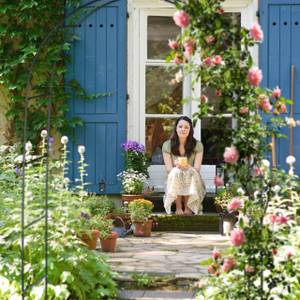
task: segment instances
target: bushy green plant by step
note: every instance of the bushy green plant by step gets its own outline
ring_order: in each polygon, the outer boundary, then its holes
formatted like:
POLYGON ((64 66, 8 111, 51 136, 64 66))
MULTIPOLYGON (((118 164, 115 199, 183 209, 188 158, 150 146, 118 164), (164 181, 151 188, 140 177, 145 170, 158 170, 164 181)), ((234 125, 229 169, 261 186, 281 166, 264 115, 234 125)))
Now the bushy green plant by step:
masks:
POLYGON ((128 208, 128 209, 132 222, 142 222, 146 221, 151 217, 154 206, 152 202, 144 199, 138 199, 129 203, 128 208))
MULTIPOLYGON (((69 180, 65 178, 61 167, 65 168, 64 163, 51 161, 49 177, 49 218, 48 239, 49 259, 48 280, 49 284, 48 299, 80 299, 84 300, 95 299, 114 299, 116 294, 116 285, 113 279, 113 274, 102 255, 88 249, 78 237, 82 229, 78 224, 78 219, 84 205, 81 200, 81 196, 68 189, 69 180)), ((21 245, 20 208, 22 171, 15 168, 15 163, 18 152, 13 148, 8 148, 0 153, 0 176, 6 180, 0 180, 0 282, 5 284, 0 284, 0 298, 12 300, 14 296, 20 297, 21 289, 21 245)), ((26 229, 24 253, 25 265, 25 286, 32 284, 44 275, 45 231, 44 221, 42 220, 26 229)), ((43 215, 45 206, 45 168, 44 164, 28 162, 26 167, 25 212, 25 225, 30 223, 36 218, 43 215)), ((43 299, 44 283, 42 281, 28 291, 26 299, 32 300, 43 299)))
POLYGON ((87 203, 87 207, 89 210, 92 216, 97 215, 107 215, 108 213, 112 213, 116 207, 116 206, 113 200, 108 199, 106 196, 101 196, 91 195, 88 199, 87 203))

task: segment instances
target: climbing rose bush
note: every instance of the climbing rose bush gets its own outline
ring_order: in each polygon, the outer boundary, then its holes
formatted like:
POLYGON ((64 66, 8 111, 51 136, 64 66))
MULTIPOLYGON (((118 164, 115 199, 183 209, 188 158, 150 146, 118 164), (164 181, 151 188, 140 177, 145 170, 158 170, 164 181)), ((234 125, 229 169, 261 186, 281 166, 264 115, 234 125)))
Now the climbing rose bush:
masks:
MULTIPOLYGON (((191 100, 198 101, 198 111, 193 115, 194 123, 208 114, 216 116, 218 120, 222 120, 224 112, 230 112, 238 125, 224 141, 224 180, 231 190, 237 191, 229 203, 228 209, 239 213, 239 219, 230 237, 231 247, 222 254, 213 253, 211 259, 207 262, 210 278, 203 283, 198 299, 299 299, 300 289, 300 278, 298 274, 300 235, 291 239, 291 233, 299 232, 299 178, 293 174, 293 161, 289 160, 289 173, 280 170, 270 169, 270 163, 264 158, 271 149, 267 139, 273 136, 281 138, 280 129, 285 126, 297 127, 300 121, 282 116, 291 101, 282 97, 280 87, 276 86, 266 89, 260 87, 263 76, 262 71, 254 65, 249 48, 263 41, 263 32, 259 24, 255 23, 249 28, 237 28, 225 14, 220 0, 190 0, 188 1, 174 1, 178 10, 174 15, 175 24, 182 28, 182 34, 172 43, 171 52, 167 60, 182 66, 184 75, 193 73, 194 78, 200 78, 202 90, 212 89, 218 99, 218 105, 213 105, 207 94, 202 94, 200 99, 191 97, 191 100), (268 125, 262 121, 265 114, 271 115, 268 125), (189 22, 182 22, 183 18, 189 22)), ((216 177, 216 183, 221 184, 221 180, 216 177)))

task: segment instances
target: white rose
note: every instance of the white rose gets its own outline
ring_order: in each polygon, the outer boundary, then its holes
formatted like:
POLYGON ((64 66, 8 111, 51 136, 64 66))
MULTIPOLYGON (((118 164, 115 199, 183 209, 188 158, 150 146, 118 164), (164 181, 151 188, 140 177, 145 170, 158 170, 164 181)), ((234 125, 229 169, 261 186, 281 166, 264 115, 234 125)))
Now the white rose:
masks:
POLYGON ((78 153, 82 155, 83 154, 85 153, 85 146, 81 145, 79 145, 78 148, 78 153))
POLYGON ((28 141, 25 146, 25 150, 28 152, 32 150, 32 143, 29 141, 28 141))
POLYGON ((263 167, 268 168, 270 167, 270 162, 268 160, 264 159, 261 161, 263 167))
POLYGON ((290 155, 290 157, 289 155, 286 159, 286 163, 290 165, 292 165, 296 162, 296 158, 295 157, 290 155))

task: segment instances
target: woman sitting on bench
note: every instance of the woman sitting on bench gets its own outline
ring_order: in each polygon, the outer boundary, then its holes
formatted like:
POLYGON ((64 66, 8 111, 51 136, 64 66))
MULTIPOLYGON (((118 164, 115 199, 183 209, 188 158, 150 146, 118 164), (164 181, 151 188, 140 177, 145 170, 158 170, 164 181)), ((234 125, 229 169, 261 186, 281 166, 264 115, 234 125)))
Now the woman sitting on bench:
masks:
POLYGON ((191 119, 185 116, 182 116, 176 120, 175 127, 172 134, 171 139, 166 141, 163 145, 162 149, 165 166, 168 174, 166 189, 164 199, 164 206, 167 213, 171 213, 171 205, 175 200, 176 206, 176 215, 183 215, 202 214, 202 202, 206 191, 204 183, 199 173, 203 156, 203 145, 193 137, 194 132, 193 129, 191 119))

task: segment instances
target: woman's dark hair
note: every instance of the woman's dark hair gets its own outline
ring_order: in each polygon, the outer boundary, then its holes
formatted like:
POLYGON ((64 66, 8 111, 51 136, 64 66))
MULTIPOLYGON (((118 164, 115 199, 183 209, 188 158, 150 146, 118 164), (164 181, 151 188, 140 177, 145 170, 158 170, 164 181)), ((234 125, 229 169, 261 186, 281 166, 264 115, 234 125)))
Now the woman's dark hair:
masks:
POLYGON ((177 126, 180 121, 183 120, 189 123, 190 127, 190 129, 185 146, 185 156, 190 157, 196 145, 197 141, 194 137, 194 132, 191 119, 186 116, 181 116, 183 117, 180 117, 176 120, 172 135, 171 136, 171 151, 173 155, 180 156, 179 149, 179 139, 178 135, 176 131, 177 126))

